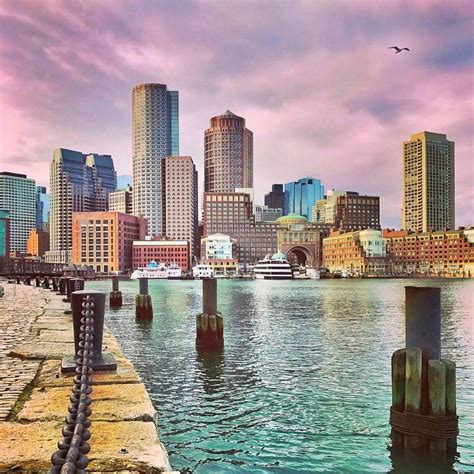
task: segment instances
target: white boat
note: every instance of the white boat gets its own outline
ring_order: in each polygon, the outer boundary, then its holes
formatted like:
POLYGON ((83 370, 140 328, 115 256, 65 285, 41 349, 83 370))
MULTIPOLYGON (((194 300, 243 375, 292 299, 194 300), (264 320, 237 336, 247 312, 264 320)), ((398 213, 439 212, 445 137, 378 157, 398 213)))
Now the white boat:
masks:
POLYGON ((157 279, 168 279, 168 271, 167 267, 163 264, 158 264, 153 260, 148 263, 147 267, 140 267, 131 274, 130 278, 135 280, 140 278, 157 279))
POLYGON ((313 268, 307 268, 306 271, 307 277, 308 275, 310 279, 320 279, 320 272, 313 268))
POLYGON ((181 279, 182 277, 182 270, 176 263, 172 263, 168 268, 167 266, 167 278, 170 279, 181 279))
POLYGON ((208 265, 200 264, 199 264, 194 267, 193 268, 193 277, 196 279, 209 278, 213 278, 214 276, 214 271, 212 267, 208 265))
POLYGON ((287 259, 286 255, 282 253, 277 253, 272 256, 268 255, 262 260, 259 260, 254 270, 254 275, 256 279, 282 280, 294 278, 293 270, 287 259))

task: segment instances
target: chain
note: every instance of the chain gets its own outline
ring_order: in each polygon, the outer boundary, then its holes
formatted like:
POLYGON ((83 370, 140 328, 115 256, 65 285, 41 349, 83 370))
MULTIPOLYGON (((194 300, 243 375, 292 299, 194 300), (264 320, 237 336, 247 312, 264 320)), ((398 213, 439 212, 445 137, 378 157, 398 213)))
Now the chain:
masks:
POLYGON ((92 401, 90 397, 92 390, 91 385, 92 363, 94 352, 93 342, 94 338, 94 301, 90 295, 86 295, 82 302, 79 350, 77 355, 74 381, 66 423, 62 431, 63 439, 58 444, 58 450, 51 456, 52 466, 49 474, 84 474, 89 461, 86 455, 90 450, 89 440, 91 435, 89 429, 91 425, 89 418, 92 412, 90 406, 92 401))

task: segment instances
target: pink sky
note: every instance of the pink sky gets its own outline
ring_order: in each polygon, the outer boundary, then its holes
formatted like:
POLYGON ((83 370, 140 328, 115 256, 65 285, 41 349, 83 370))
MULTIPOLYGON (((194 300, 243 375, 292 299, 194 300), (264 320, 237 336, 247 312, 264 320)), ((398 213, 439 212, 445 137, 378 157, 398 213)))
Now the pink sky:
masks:
POLYGON ((180 92, 180 154, 194 157, 202 185, 203 134, 210 117, 229 109, 245 118, 254 135, 254 165, 256 196, 260 201, 273 184, 310 176, 320 178, 327 188, 346 189, 381 196, 382 225, 400 228, 402 144, 410 135, 423 130, 444 133, 456 143, 456 225, 473 224, 474 182, 473 52, 474 4, 470 1, 261 1, 109 1, 79 2, 4 0, 0 5, 0 122, 1 170, 24 173, 46 186, 53 149, 58 147, 113 155, 118 174, 131 174, 131 89, 137 82, 161 82, 180 92), (394 45, 408 46, 412 52, 395 54, 386 47, 394 45))

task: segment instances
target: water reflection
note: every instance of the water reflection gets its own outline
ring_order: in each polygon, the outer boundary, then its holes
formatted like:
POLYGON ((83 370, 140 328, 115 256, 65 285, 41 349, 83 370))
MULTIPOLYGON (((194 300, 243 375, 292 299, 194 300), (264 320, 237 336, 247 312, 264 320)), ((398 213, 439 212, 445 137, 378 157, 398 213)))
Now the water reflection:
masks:
POLYGON ((222 377, 224 369, 224 350, 201 350, 196 350, 196 364, 197 376, 201 381, 202 387, 206 394, 211 395, 222 392, 224 382, 222 377))

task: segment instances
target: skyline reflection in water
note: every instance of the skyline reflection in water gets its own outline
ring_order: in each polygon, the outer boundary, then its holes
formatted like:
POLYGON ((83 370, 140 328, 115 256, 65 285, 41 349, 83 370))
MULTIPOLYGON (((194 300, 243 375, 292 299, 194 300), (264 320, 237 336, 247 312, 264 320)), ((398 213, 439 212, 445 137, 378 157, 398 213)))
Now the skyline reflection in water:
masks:
MULTIPOLYGON (((158 412, 159 434, 169 453, 172 467, 183 472, 404 472, 406 460, 390 450, 388 415, 391 401, 390 360, 393 351, 404 346, 404 285, 437 286, 442 288, 442 355, 457 362, 458 410, 460 418, 459 455, 454 461, 454 472, 474 470, 474 381, 472 375, 474 362, 474 331, 472 315, 474 283, 467 281, 415 280, 245 281, 220 280, 218 284, 218 306, 225 320, 225 349, 220 353, 200 353, 195 349, 195 316, 201 309, 201 281, 149 281, 149 289, 153 298, 154 320, 146 322, 135 322, 134 305, 127 305, 119 311, 107 313, 106 322, 139 372, 158 412)), ((137 282, 120 282, 126 303, 132 303, 138 287, 137 282)), ((87 288, 110 290, 110 282, 88 282, 87 288)), ((453 459, 435 464, 441 472, 448 472, 453 459)))

